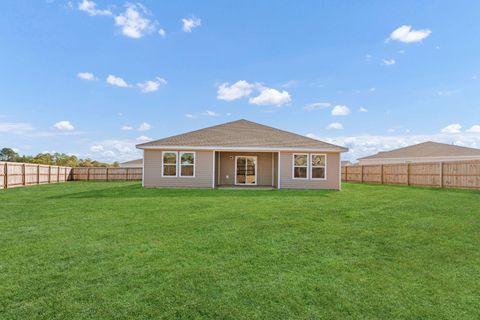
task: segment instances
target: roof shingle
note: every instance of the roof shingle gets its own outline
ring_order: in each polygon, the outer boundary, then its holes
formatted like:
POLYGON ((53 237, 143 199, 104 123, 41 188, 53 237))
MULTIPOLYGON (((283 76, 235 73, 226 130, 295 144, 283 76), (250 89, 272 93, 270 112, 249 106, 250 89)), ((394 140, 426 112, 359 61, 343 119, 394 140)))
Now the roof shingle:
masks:
POLYGON ((187 147, 206 147, 239 148, 266 148, 270 149, 274 148, 285 149, 305 149, 320 150, 327 149, 331 151, 346 152, 346 148, 324 142, 293 133, 270 127, 246 120, 242 119, 235 121, 226 123, 202 129, 157 140, 137 145, 137 148, 154 147, 178 146, 187 147))
POLYGON ((385 152, 380 152, 374 155, 361 158, 359 160, 375 159, 408 158, 434 157, 457 156, 480 156, 480 149, 471 148, 429 141, 385 152))

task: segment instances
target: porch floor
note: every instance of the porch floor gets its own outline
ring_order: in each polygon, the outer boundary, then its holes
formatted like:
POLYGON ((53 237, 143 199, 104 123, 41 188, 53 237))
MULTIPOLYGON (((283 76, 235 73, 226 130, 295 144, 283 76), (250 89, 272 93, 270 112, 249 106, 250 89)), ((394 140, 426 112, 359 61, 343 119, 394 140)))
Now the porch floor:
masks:
POLYGON ((241 190, 275 190, 276 188, 272 186, 265 185, 261 186, 257 185, 246 186, 238 185, 217 185, 216 188, 218 189, 222 189, 241 190))

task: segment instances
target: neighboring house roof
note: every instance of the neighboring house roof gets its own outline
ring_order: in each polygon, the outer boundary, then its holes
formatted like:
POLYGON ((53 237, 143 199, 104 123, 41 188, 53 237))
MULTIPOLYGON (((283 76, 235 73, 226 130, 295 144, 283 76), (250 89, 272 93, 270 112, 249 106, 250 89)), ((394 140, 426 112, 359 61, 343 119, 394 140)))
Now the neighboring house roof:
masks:
POLYGON ((343 160, 345 161, 341 161, 341 166, 351 166, 352 164, 352 162, 348 160, 343 160))
POLYGON ((137 145, 137 148, 144 149, 166 147, 191 147, 205 149, 226 149, 230 148, 235 149, 274 149, 297 150, 306 149, 344 152, 348 149, 293 133, 274 128, 246 120, 242 119, 174 136, 137 145))
POLYGON ((143 158, 139 159, 123 162, 118 164, 121 166, 128 167, 126 166, 137 165, 142 165, 143 163, 143 159, 141 159, 143 158))
POLYGON ((392 159, 415 158, 444 157, 456 157, 454 156, 471 157, 480 156, 480 149, 471 148, 448 144, 447 144, 429 141, 414 145, 385 152, 380 152, 374 155, 361 158, 358 160, 381 159, 392 159))

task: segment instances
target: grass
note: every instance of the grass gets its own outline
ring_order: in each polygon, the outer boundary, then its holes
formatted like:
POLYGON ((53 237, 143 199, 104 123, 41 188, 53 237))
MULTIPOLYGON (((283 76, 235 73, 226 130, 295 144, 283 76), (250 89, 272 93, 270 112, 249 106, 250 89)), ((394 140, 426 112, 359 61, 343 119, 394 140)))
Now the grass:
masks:
POLYGON ((0 319, 108 319, 112 318, 255 319, 376 319, 478 319, 480 315, 480 192, 474 191, 347 184, 342 191, 267 191, 142 189, 137 183, 72 183, 38 186, 0 191, 0 319))

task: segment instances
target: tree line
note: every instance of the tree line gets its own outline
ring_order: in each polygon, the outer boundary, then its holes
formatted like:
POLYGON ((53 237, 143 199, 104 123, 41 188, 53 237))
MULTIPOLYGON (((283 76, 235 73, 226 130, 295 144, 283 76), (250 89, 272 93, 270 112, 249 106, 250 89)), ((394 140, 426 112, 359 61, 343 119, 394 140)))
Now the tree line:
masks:
POLYGON ((74 155, 68 155, 64 153, 40 153, 34 156, 24 155, 21 156, 11 148, 2 148, 0 151, 0 161, 16 162, 25 163, 31 163, 47 165, 63 166, 70 167, 119 167, 119 163, 115 162, 111 164, 98 161, 87 158, 88 159, 81 159, 74 155))

